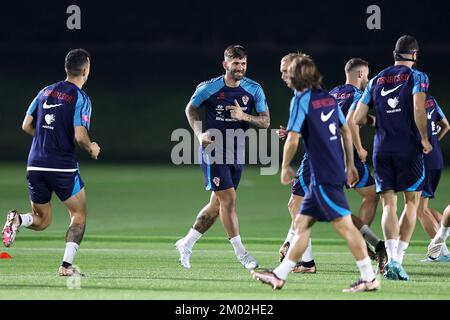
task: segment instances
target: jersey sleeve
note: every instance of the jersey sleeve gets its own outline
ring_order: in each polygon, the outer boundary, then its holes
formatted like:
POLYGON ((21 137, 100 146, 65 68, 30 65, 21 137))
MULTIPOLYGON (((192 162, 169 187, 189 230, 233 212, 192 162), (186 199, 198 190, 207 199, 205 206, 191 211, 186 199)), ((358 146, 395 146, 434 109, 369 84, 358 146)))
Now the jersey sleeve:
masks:
MULTIPOLYGON (((373 98, 371 93, 373 82, 376 79, 374 78, 370 80, 366 88, 365 88, 364 92, 359 100, 362 103, 370 107, 372 104, 372 102, 373 98)), ((356 110, 356 105, 355 108, 356 110)), ((356 104, 357 106, 357 103, 356 104)))
POLYGON ((255 92, 254 96, 255 106, 256 112, 261 113, 267 111, 268 108, 265 95, 263 89, 259 86, 258 86, 255 92))
POLYGON ((357 90, 357 92, 356 90, 353 97, 353 101, 349 108, 349 111, 355 110, 358 103, 361 98, 363 93, 362 92, 357 90))
POLYGON ((308 108, 310 97, 310 91, 306 94, 301 96, 294 96, 291 101, 290 110, 290 114, 287 129, 288 133, 290 131, 300 133, 305 119, 308 112, 308 108))
POLYGON ((412 94, 415 94, 419 92, 425 92, 425 94, 428 90, 429 85, 429 81, 428 77, 425 73, 414 70, 412 76, 413 74, 413 81, 414 85, 413 86, 412 94))
POLYGON ((79 90, 78 92, 77 100, 76 102, 74 116, 74 121, 73 123, 74 127, 81 126, 83 126, 88 129, 90 128, 90 121, 92 109, 90 98, 85 95, 83 95, 79 90))
POLYGON ((45 88, 41 90, 33 100, 29 106, 27 110, 26 114, 30 115, 34 118, 36 118, 38 102, 39 99, 46 88, 45 88))

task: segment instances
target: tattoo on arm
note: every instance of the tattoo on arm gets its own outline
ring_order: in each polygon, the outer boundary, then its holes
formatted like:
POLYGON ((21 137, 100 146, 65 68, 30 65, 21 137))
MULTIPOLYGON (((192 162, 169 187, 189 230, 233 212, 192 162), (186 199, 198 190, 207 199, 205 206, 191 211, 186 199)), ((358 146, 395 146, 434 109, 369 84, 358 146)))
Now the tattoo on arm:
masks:
POLYGON ((202 133, 202 126, 199 114, 195 107, 194 107, 189 103, 187 107, 186 108, 185 113, 189 123, 196 136, 197 136, 202 133))
POLYGON ((85 230, 85 224, 81 225, 80 224, 72 223, 69 227, 69 228, 66 234, 66 242, 74 242, 78 244, 80 244, 83 238, 85 230))
POLYGON ((259 112, 257 116, 250 115, 248 114, 244 114, 244 121, 245 121, 256 127, 266 129, 270 126, 270 118, 269 111, 265 111, 265 112, 260 113, 259 112))
POLYGON ((196 221, 193 227, 194 229, 203 234, 204 233, 213 225, 217 218, 217 216, 213 217, 210 217, 207 213, 203 212, 201 212, 197 217, 196 221))

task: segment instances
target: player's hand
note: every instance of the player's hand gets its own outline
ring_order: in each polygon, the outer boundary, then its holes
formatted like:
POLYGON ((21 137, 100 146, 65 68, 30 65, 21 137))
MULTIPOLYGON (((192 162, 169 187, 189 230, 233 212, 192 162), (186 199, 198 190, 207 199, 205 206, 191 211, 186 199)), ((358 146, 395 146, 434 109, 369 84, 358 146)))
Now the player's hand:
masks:
POLYGON ((359 175, 357 170, 355 166, 353 164, 352 166, 347 168, 347 184, 351 187, 353 188, 358 181, 359 179, 359 175))
POLYGON ((295 172, 291 166, 289 166, 285 168, 282 168, 281 173, 281 183, 285 185, 291 184, 294 180, 295 176, 295 172))
POLYGON ((100 154, 100 149, 99 145, 95 142, 91 142, 90 147, 90 154, 92 159, 97 160, 98 158, 99 152, 100 154))
POLYGON ((198 136, 199 141, 202 146, 202 147, 206 147, 213 142, 211 139, 209 132, 205 132, 199 135, 198 136))
POLYGON ((368 153, 364 148, 360 148, 362 149, 357 149, 357 153, 361 161, 366 162, 366 160, 368 153))
POLYGON ((234 100, 235 104, 234 106, 227 106, 228 110, 230 110, 230 114, 232 119, 235 119, 240 121, 244 119, 244 113, 241 108, 237 101, 238 100, 234 100))
POLYGON ((423 153, 425 154, 429 154, 432 150, 433 149, 428 139, 423 139, 422 138, 421 143, 423 147, 423 153))
POLYGON ((278 134, 279 139, 284 140, 285 140, 287 136, 287 132, 285 127, 280 125, 280 129, 276 130, 277 136, 278 134))

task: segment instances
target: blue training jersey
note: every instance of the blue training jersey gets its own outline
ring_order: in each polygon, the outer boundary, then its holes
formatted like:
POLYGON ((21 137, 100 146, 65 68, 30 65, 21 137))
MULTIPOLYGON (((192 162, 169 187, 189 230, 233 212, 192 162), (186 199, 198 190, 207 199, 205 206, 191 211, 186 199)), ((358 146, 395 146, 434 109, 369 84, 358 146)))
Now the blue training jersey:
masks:
POLYGON ((346 177, 343 152, 341 144, 341 137, 339 128, 347 122, 334 97, 330 95, 327 91, 321 89, 313 90, 309 89, 302 92, 296 92, 291 101, 290 108, 290 113, 287 130, 302 134, 309 163, 311 175, 311 183, 316 184, 345 184, 346 177))
POLYGON ((436 101, 431 95, 427 95, 425 106, 427 114, 427 121, 428 137, 431 144, 433 148, 429 154, 424 155, 425 162, 425 166, 427 170, 431 170, 442 169, 444 165, 443 157, 440 145, 438 138, 438 128, 437 123, 442 120, 445 119, 445 115, 440 107, 436 101))
POLYGON ((231 118, 230 113, 229 106, 235 106, 235 99, 244 113, 251 114, 255 111, 259 113, 267 111, 268 109, 265 95, 261 86, 256 82, 244 77, 240 82, 239 87, 229 87, 225 85, 224 76, 222 76, 200 83, 197 87, 190 101, 193 106, 197 108, 204 107, 206 116, 204 130, 217 129, 223 134, 223 153, 231 155, 236 162, 238 150, 244 152, 245 146, 239 145, 238 141, 233 141, 234 150, 227 150, 226 129, 234 130, 241 129, 245 131, 249 128, 249 124, 244 121, 239 121, 231 118))
POLYGON ((355 110, 358 102, 361 97, 362 97, 363 91, 354 86, 350 84, 344 84, 336 87, 331 90, 330 94, 335 97, 345 117, 347 117, 348 112, 351 110, 355 110))
POLYGON ((360 101, 370 107, 375 109, 376 117, 374 147, 374 153, 381 152, 400 153, 421 152, 420 135, 414 120, 414 114, 413 95, 419 92, 427 92, 429 84, 428 77, 424 72, 401 65, 387 67, 373 78, 369 82, 360 101))
POLYGON ((75 154, 75 149, 74 128, 78 126, 83 126, 89 129, 92 108, 90 99, 84 92, 74 84, 67 81, 62 81, 44 88, 38 94, 32 102, 27 111, 35 120, 35 133, 29 154, 27 168, 28 170, 49 171, 77 171, 78 165, 75 154))

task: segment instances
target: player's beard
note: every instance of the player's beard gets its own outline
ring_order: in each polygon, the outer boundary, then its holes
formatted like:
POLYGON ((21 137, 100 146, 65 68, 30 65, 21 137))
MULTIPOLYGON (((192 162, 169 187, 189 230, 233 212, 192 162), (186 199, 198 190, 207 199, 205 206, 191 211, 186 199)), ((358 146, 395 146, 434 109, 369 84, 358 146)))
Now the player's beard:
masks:
POLYGON ((239 73, 236 71, 230 70, 230 72, 231 76, 234 81, 238 81, 242 80, 242 79, 245 75, 245 71, 243 71, 240 73, 239 73))

